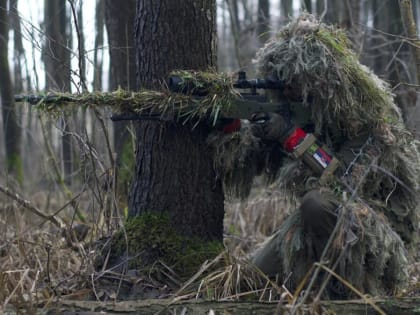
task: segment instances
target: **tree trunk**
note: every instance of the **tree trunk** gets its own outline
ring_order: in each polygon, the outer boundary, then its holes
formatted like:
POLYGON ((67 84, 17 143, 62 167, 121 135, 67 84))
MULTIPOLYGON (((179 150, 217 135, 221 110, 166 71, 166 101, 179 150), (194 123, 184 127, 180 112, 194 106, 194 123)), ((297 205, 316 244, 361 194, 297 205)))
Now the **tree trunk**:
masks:
POLYGON ((83 0, 79 0, 76 8, 74 3, 71 3, 73 11, 74 10, 77 12, 73 12, 73 19, 76 26, 76 31, 78 52, 79 78, 78 86, 78 90, 82 92, 87 92, 86 73, 86 69, 85 46, 85 36, 84 31, 83 12, 82 7, 83 9, 83 0))
POLYGON ((6 162, 6 170, 15 177, 19 184, 23 184, 23 175, 20 149, 21 139, 20 130, 16 113, 14 98, 14 90, 8 60, 9 22, 7 10, 7 0, 0 0, 0 90, 2 110, 5 142, 6 162))
MULTIPOLYGON (((43 58, 45 66, 46 80, 46 90, 50 90, 65 91, 69 92, 71 88, 70 53, 69 43, 71 38, 67 12, 66 11, 66 0, 45 0, 44 5, 44 17, 46 40, 43 49, 43 58)), ((63 117, 62 122, 63 133, 62 140, 62 151, 64 178, 67 183, 71 183, 72 163, 72 145, 68 119, 63 117)))
POLYGON ((257 34, 259 38, 260 43, 264 43, 268 40, 270 36, 269 32, 270 22, 270 18, 269 11, 270 5, 269 0, 259 0, 258 3, 257 27, 257 34))
POLYGON ((416 74, 417 84, 420 84, 420 41, 417 30, 417 26, 414 17, 413 8, 411 0, 399 0, 401 15, 407 37, 412 41, 412 45, 411 49, 413 53, 416 66, 416 74))
POLYGON ((281 0, 280 5, 280 25, 282 26, 288 23, 291 16, 292 17, 293 15, 293 1, 291 0, 281 0))
MULTIPOLYGON (((136 0, 126 0, 121 2, 113 0, 105 0, 105 18, 109 43, 110 61, 110 89, 113 90, 119 87, 129 90, 133 90, 136 85, 135 56, 134 43, 134 21, 136 9, 136 0)), ((126 200, 129 188, 128 183, 131 179, 132 170, 128 168, 131 163, 126 159, 134 159, 134 151, 131 144, 130 127, 130 123, 123 121, 113 122, 114 140, 114 147, 117 157, 116 162, 119 170, 118 181, 118 190, 120 198, 126 200)))
MULTIPOLYGON (((137 123, 136 167, 129 199, 129 216, 133 217, 149 211, 157 213, 167 213, 174 228, 181 234, 187 236, 196 236, 204 240, 222 240, 223 234, 224 197, 220 180, 216 178, 213 167, 212 152, 206 143, 207 129, 203 126, 199 126, 192 132, 191 127, 167 122, 155 121, 143 121, 137 123)), ((135 36, 136 42, 137 76, 139 87, 159 89, 171 70, 178 69, 204 70, 216 65, 215 50, 215 25, 216 21, 215 10, 215 1, 201 0, 184 0, 181 6, 178 1, 168 0, 157 1, 145 0, 137 0, 136 31, 135 36)))
POLYGON ((13 57, 14 65, 14 93, 20 93, 24 91, 23 82, 23 73, 22 64, 24 60, 25 51, 24 51, 22 39, 21 26, 19 13, 17 10, 18 0, 10 0, 10 11, 9 15, 11 24, 13 28, 14 50, 14 59, 13 57))
POLYGON ((231 33, 233 40, 234 49, 237 62, 239 68, 243 68, 244 64, 244 61, 242 56, 240 47, 241 37, 241 26, 239 18, 239 11, 238 4, 236 0, 226 0, 228 7, 229 16, 230 16, 231 33))
POLYGON ((104 32, 105 2, 104 0, 97 0, 96 4, 95 21, 95 28, 96 36, 95 34, 94 55, 93 65, 94 67, 93 90, 96 91, 102 91, 103 52, 104 37, 103 34, 104 32))
MULTIPOLYGON (((325 22, 331 24, 335 24, 339 23, 340 19, 340 15, 342 14, 342 10, 341 10, 343 3, 342 1, 331 0, 327 0, 327 6, 324 19, 323 22, 325 22)), ((357 0, 351 0, 354 1, 359 1, 357 0)))
POLYGON ((352 43, 352 47, 356 52, 360 52, 361 44, 361 38, 362 34, 360 25, 361 25, 360 17, 361 15, 361 0, 345 0, 342 4, 342 13, 340 19, 340 26, 346 30, 352 43))
MULTIPOLYGON (((409 66, 415 62, 411 53, 409 45, 404 44, 402 41, 396 41, 394 37, 385 35, 374 37, 373 46, 369 51, 372 56, 374 66, 374 70, 379 76, 388 80, 392 87, 396 87, 393 91, 396 96, 396 103, 401 109, 405 120, 409 119, 412 106, 416 104, 417 95, 415 89, 407 85, 401 84, 403 82, 414 83, 416 79, 415 67, 409 66), (381 49, 376 49, 376 47, 381 47, 381 49)), ((374 29, 378 30, 384 34, 389 34, 403 36, 405 33, 399 4, 397 0, 392 0, 384 7, 382 0, 377 0, 373 2, 374 22, 374 29)))
POLYGON ((303 3, 304 6, 303 9, 310 13, 312 13, 312 1, 310 0, 304 0, 303 3))

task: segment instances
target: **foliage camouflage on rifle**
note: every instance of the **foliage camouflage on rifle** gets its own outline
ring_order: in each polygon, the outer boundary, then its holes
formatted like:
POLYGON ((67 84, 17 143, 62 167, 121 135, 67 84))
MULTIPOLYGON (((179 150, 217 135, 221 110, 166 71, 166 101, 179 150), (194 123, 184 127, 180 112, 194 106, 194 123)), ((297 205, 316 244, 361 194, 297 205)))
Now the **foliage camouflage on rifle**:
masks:
POLYGON ((225 73, 186 71, 180 70, 172 72, 170 76, 180 77, 184 86, 194 86, 188 93, 177 93, 170 90, 166 84, 162 82, 162 87, 159 91, 143 89, 137 92, 128 91, 121 89, 111 92, 95 92, 79 94, 62 93, 58 92, 39 95, 15 96, 16 101, 25 101, 36 106, 39 110, 52 114, 60 114, 84 107, 92 107, 97 108, 108 106, 112 109, 114 113, 143 116, 147 119, 148 115, 161 118, 165 120, 175 120, 182 123, 192 122, 196 124, 203 120, 215 122, 220 114, 236 105, 231 101, 238 97, 238 93, 233 87, 233 77, 225 73), (198 98, 194 95, 199 91, 201 96, 198 98))

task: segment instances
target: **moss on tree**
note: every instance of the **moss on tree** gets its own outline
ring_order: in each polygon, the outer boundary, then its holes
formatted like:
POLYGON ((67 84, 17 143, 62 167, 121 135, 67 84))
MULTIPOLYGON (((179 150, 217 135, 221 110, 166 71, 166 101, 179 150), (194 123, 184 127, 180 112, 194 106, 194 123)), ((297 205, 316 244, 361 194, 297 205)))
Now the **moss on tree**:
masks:
POLYGON ((218 241, 207 241, 201 240, 195 237, 189 237, 181 235, 170 225, 169 217, 165 214, 146 213, 139 216, 128 219, 124 227, 114 235, 112 243, 112 258, 117 259, 123 257, 127 254, 129 258, 128 263, 129 268, 148 271, 155 262, 161 261, 174 270, 180 277, 188 277, 195 273, 203 262, 208 259, 212 259, 223 250, 223 244, 218 241))

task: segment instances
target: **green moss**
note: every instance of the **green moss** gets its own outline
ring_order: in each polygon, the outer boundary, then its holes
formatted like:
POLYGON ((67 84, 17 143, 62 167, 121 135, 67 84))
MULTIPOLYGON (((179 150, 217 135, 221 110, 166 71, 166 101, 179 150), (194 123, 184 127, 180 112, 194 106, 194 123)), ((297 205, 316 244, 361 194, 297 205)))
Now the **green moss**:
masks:
POLYGON ((199 267, 205 260, 213 258, 223 250, 223 244, 218 241, 204 241, 197 238, 190 238, 179 234, 170 224, 169 217, 165 214, 147 213, 127 220, 125 227, 116 234, 113 239, 113 248, 112 252, 114 258, 122 256, 128 251, 128 255, 132 258, 129 263, 130 268, 142 270, 149 270, 152 265, 157 261, 161 261, 170 267, 180 276, 188 277, 197 271, 199 267))

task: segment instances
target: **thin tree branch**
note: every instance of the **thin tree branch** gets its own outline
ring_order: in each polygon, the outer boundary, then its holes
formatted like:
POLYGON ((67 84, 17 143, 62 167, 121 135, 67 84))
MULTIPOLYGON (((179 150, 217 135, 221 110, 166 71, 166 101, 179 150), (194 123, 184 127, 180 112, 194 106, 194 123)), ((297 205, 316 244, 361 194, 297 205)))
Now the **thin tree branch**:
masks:
POLYGON ((32 205, 30 201, 24 199, 16 193, 12 192, 9 188, 0 185, 0 192, 4 193, 7 196, 17 202, 26 209, 36 215, 52 223, 61 229, 62 225, 53 215, 48 215, 44 213, 40 210, 34 206, 32 205))

